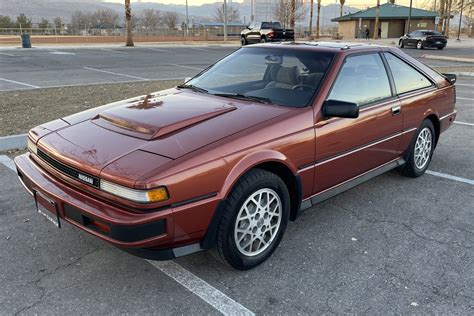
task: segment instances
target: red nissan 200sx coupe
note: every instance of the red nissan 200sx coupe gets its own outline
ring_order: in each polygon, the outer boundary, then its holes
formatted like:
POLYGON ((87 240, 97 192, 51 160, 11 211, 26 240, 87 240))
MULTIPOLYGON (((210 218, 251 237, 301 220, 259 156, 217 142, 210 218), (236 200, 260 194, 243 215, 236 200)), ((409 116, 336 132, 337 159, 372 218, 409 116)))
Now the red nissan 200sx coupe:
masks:
POLYGON ((20 180, 35 200, 38 212, 59 227, 62 222, 67 222, 128 252, 146 258, 164 260, 211 248, 220 259, 238 269, 249 269, 265 261, 273 252, 283 237, 288 221, 296 219, 298 212, 397 166, 406 176, 419 177, 427 169, 440 135, 455 119, 455 76, 440 74, 395 48, 369 45, 318 42, 311 43, 261 44, 243 47, 219 61, 184 84, 171 89, 106 105, 50 122, 34 128, 28 134, 29 152, 14 159, 20 180))

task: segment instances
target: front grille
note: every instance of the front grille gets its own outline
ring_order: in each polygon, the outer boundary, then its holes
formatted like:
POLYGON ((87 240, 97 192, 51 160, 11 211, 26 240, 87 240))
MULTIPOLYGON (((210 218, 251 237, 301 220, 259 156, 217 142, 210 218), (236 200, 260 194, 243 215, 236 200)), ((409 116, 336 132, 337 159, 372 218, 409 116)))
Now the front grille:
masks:
POLYGON ((37 155, 44 161, 49 165, 58 171, 76 180, 96 188, 100 188, 100 182, 99 178, 83 172, 81 172, 62 163, 49 156, 44 152, 38 148, 37 155), (85 180, 87 179, 93 180, 90 182, 85 180))

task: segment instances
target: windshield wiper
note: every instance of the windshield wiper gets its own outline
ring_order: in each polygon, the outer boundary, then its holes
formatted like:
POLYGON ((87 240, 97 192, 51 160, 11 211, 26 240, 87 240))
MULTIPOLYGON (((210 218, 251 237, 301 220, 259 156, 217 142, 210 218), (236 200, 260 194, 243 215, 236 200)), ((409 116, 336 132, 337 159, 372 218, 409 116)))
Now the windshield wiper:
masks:
POLYGON ((213 93, 213 95, 217 96, 233 98, 238 99, 248 100, 260 103, 272 103, 271 99, 264 97, 255 96, 247 95, 239 93, 213 93))
POLYGON ((198 87, 194 85, 188 84, 180 84, 182 85, 178 85, 177 88, 184 89, 190 89, 194 91, 204 93, 208 93, 208 90, 207 90, 203 88, 198 87))

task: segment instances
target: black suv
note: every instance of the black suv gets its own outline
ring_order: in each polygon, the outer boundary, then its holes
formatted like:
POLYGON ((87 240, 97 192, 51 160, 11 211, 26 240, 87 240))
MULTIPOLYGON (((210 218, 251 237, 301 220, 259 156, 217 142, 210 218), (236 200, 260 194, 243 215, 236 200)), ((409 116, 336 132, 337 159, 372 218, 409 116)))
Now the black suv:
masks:
POLYGON ((439 32, 431 30, 418 30, 410 33, 400 38, 399 43, 400 48, 404 48, 406 46, 410 46, 418 48, 416 49, 421 49, 431 47, 435 47, 440 50, 447 46, 447 37, 443 35, 439 32))

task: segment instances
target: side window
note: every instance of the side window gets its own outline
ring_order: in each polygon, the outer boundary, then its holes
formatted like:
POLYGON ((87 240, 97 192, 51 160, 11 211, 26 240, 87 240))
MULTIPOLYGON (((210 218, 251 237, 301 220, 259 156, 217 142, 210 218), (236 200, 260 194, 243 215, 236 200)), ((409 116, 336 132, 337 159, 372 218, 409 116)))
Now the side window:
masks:
POLYGON ((392 96, 389 80, 382 59, 378 53, 369 54, 347 57, 332 88, 328 99, 351 102, 358 104, 359 106, 363 105, 387 98, 392 96))
POLYGON ((390 53, 384 53, 388 63, 393 76, 397 92, 399 94, 424 88, 432 86, 430 80, 418 71, 397 57, 390 53))

